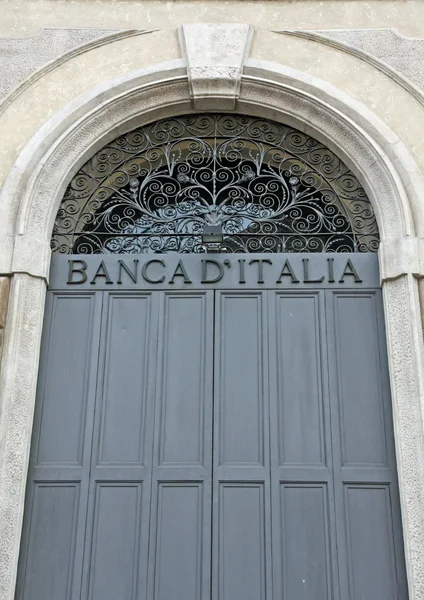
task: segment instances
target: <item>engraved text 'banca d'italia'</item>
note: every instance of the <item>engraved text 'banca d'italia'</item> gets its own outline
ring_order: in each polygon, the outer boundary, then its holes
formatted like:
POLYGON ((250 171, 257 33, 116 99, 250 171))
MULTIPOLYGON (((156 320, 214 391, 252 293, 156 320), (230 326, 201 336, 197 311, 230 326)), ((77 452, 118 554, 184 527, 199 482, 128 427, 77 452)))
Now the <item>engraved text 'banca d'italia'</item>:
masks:
MULTIPOLYGON (((349 286, 363 283, 362 275, 363 261, 357 262, 352 256, 337 260, 330 256, 314 259, 293 255, 276 260, 266 254, 252 255, 248 259, 231 257, 206 257, 195 260, 179 256, 161 257, 148 257, 100 260, 75 258, 67 261, 67 277, 66 284, 74 286, 87 285, 99 287, 119 286, 123 284, 125 288, 153 286, 160 284, 199 288, 208 285, 220 283, 239 286, 266 285, 273 287, 301 284, 317 285, 342 284, 349 286)), ((365 276, 369 278, 369 266, 365 276)), ((64 272, 64 264, 59 271, 64 272)))
POLYGON ((89 254, 202 253, 211 249, 202 237, 205 226, 216 226, 222 233, 222 238, 214 247, 214 252, 227 253, 323 252, 376 252, 379 244, 378 228, 371 204, 358 179, 332 151, 307 134, 276 122, 240 115, 216 114, 200 114, 162 120, 122 135, 96 153, 71 180, 57 214, 52 239, 52 251, 59 254, 89 254))

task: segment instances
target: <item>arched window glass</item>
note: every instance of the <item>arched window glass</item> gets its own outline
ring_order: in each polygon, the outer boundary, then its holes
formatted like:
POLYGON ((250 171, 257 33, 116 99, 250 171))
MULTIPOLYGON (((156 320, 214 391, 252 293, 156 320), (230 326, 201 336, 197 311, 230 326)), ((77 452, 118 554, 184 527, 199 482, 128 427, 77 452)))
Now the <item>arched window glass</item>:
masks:
POLYGON ((371 204, 358 179, 332 151, 306 133, 278 123, 249 116, 225 114, 197 114, 161 120, 122 135, 96 153, 71 180, 57 213, 52 240, 52 252, 81 254, 104 253, 197 253, 206 251, 203 236, 205 225, 223 233, 217 249, 222 252, 376 252, 379 244, 378 228, 371 204))

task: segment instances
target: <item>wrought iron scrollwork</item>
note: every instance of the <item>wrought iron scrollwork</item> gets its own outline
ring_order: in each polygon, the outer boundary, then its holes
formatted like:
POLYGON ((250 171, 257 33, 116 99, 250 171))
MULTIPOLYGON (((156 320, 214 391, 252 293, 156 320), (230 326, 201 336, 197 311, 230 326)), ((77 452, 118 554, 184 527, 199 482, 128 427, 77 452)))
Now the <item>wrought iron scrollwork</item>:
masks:
POLYGON ((248 116, 221 114, 201 114, 165 119, 122 135, 94 155, 71 180, 57 213, 52 240, 52 251, 58 253, 194 253, 206 251, 201 236, 205 225, 220 225, 224 236, 218 250, 225 252, 376 252, 379 244, 377 223, 369 199, 357 178, 332 151, 307 134, 281 124, 248 116))

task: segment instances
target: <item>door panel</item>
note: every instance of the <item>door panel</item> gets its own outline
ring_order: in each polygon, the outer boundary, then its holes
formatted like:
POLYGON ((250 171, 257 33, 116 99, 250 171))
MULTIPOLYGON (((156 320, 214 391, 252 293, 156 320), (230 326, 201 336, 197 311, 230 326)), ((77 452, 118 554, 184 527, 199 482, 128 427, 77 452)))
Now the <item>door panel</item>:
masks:
POLYGON ((173 466, 180 468, 190 465, 204 468, 210 461, 210 444, 211 412, 208 408, 212 401, 211 388, 212 334, 212 295, 207 293, 193 294, 174 294, 166 293, 163 298, 161 313, 161 361, 158 377, 158 455, 158 466, 173 466))
POLYGON ((102 326, 100 342, 95 421, 93 434, 91 467, 82 592, 81 600, 114 600, 118 597, 134 600, 145 597, 147 580, 148 547, 153 434, 153 429, 150 425, 153 419, 159 299, 155 294, 131 292, 104 292, 102 326))
POLYGON ((98 409, 101 411, 98 465, 144 465, 146 446, 149 442, 145 432, 148 397, 148 369, 151 358, 153 342, 150 338, 149 328, 152 320, 152 297, 148 295, 120 294, 108 294, 107 317, 108 321, 104 344, 104 366, 98 385, 103 387, 103 392, 98 409))
POLYGON ((283 598, 304 600, 332 598, 332 575, 331 570, 329 513, 328 500, 328 486, 324 484, 288 484, 280 483, 281 530, 276 534, 281 536, 281 542, 283 549, 283 598))
POLYGON ((377 291, 351 294, 347 293, 335 293, 331 294, 334 326, 334 354, 337 377, 337 395, 340 418, 342 463, 344 467, 359 465, 388 465, 384 412, 386 408, 383 395, 384 391, 382 376, 381 358, 379 354, 379 335, 377 317, 377 291))
POLYGON ((311 290, 304 286, 294 289, 166 291, 122 290, 49 292, 34 427, 17 600, 311 600, 407 600, 381 296, 379 289, 311 290))
POLYGON ((397 600, 399 592, 397 582, 390 494, 389 485, 377 486, 352 484, 344 486, 344 496, 346 515, 346 530, 349 585, 352 600, 372 599, 397 600))
POLYGON ((28 598, 57 598, 57 600, 67 600, 71 597, 73 565, 74 560, 77 518, 77 511, 80 488, 79 484, 59 483, 35 483, 32 497, 31 528, 28 545, 28 556, 26 564, 26 575, 24 585, 24 592, 28 598))
POLYGON ((102 293, 75 292, 71 293, 51 292, 47 296, 36 405, 26 498, 26 516, 23 528, 21 553, 16 597, 34 600, 50 597, 67 600, 80 598, 80 592, 89 480, 91 451, 102 302, 102 293))
POLYGON ((332 456, 331 439, 329 435, 329 409, 324 295, 322 291, 301 291, 297 292, 268 292, 270 345, 269 358, 270 394, 270 426, 272 509, 272 537, 274 598, 326 600, 337 597, 337 560, 335 543, 334 500, 331 482, 332 456))
POLYGON ((221 600, 245 599, 250 600, 264 599, 269 597, 267 593, 267 575, 266 520, 269 509, 266 504, 265 493, 265 483, 220 482, 219 486, 218 531, 218 581, 215 580, 213 588, 216 595, 221 600))
POLYGON ((140 557, 140 518, 142 499, 142 483, 124 483, 98 482, 95 489, 93 533, 91 543, 89 564, 90 566, 88 599, 93 600, 127 598, 132 600, 137 598, 137 574, 140 557))
POLYGON ((82 465, 87 404, 90 391, 89 382, 95 368, 90 341, 93 335, 95 294, 54 294, 50 301, 51 318, 46 349, 46 367, 41 382, 39 395, 42 406, 42 420, 40 424, 39 442, 37 452, 37 466, 62 465, 82 465))
POLYGON ((272 401, 276 403, 278 429, 275 433, 278 450, 278 465, 282 467, 287 466, 326 466, 326 455, 324 439, 323 406, 322 342, 321 338, 322 320, 322 301, 320 293, 310 294, 306 292, 302 294, 275 294, 275 334, 272 338, 271 352, 277 361, 272 365, 276 379, 276 388, 273 392, 272 401))
POLYGON ((148 596, 155 600, 167 600, 171 598, 178 600, 192 600, 209 597, 209 557, 210 535, 209 531, 210 523, 210 498, 204 496, 204 482, 158 482, 156 519, 155 552, 152 556, 153 580, 153 594, 148 596), (203 513, 205 505, 208 510, 207 514, 203 513))
POLYGON ((350 292, 326 291, 326 309, 331 416, 331 432, 333 451, 333 477, 335 497, 335 514, 337 526, 338 565, 341 586, 341 595, 352 600, 380 600, 407 598, 407 591, 401 531, 390 395, 385 346, 381 290, 358 290, 354 295, 350 292))
POLYGON ((216 600, 267 600, 271 598, 270 514, 269 457, 269 409, 267 363, 268 342, 266 292, 216 292, 215 309, 214 424, 213 519, 213 575, 212 598, 216 600))
POLYGON ((237 465, 264 466, 264 411, 267 400, 264 396, 264 353, 266 349, 266 341, 264 329, 263 303, 262 294, 254 294, 218 293, 217 300, 219 306, 216 317, 217 334, 216 339, 216 418, 219 435, 217 465, 229 467, 237 465))
POLYGON ((148 598, 156 600, 210 600, 211 499, 212 460, 213 346, 213 292, 171 293, 162 294, 160 305, 158 363, 156 382, 154 454, 153 459, 152 501, 149 559, 149 585, 148 598))

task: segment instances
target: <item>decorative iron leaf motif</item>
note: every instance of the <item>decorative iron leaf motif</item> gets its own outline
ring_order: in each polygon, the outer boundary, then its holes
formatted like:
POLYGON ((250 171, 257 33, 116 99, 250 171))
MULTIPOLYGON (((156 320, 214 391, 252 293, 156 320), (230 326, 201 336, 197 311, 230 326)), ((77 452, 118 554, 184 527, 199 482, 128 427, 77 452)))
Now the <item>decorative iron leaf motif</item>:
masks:
POLYGON ((201 234, 205 225, 220 224, 224 235, 219 252, 376 252, 379 244, 378 228, 370 201, 356 177, 332 151, 305 133, 275 122, 247 116, 223 114, 200 114, 162 120, 122 135, 94 155, 71 180, 57 214, 52 239, 52 251, 58 253, 190 253, 205 252, 201 234))

